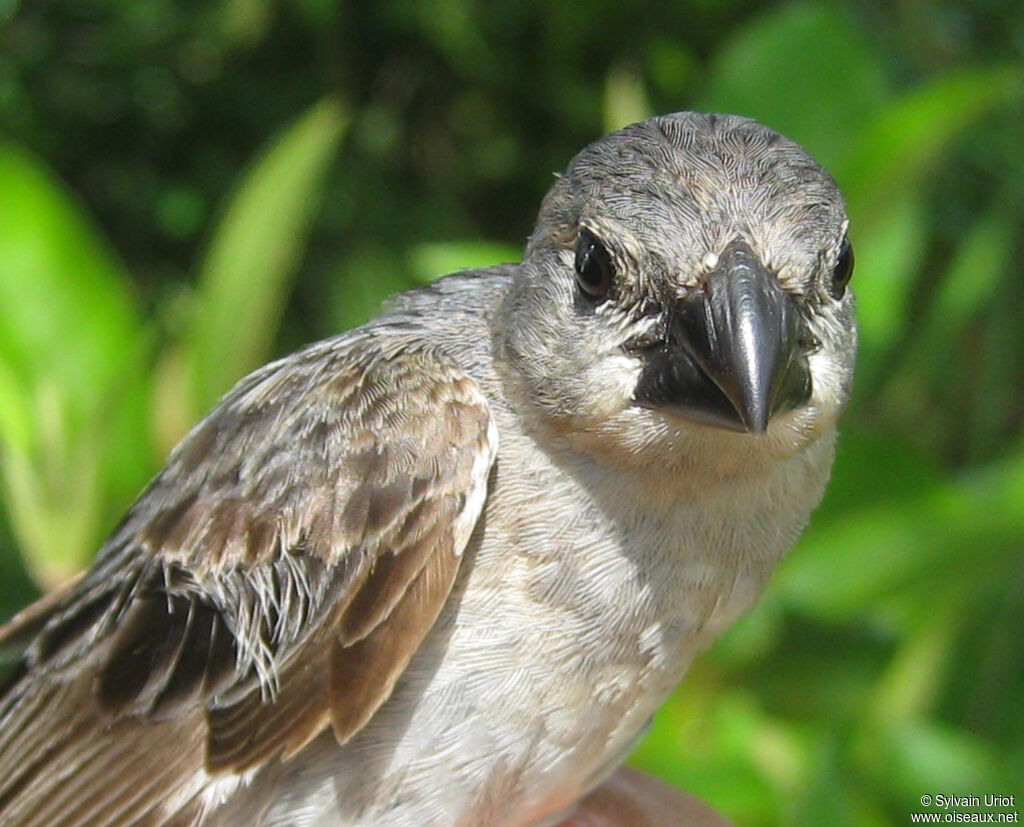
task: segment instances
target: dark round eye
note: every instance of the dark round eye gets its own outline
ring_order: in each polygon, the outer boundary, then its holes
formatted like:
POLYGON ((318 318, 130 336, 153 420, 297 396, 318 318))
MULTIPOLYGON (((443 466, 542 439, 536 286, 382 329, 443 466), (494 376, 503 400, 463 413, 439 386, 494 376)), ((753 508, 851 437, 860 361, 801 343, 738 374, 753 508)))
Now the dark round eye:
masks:
POLYGON ((831 293, 837 300, 844 295, 846 287, 852 275, 854 267, 854 252, 848 238, 844 237, 839 257, 832 274, 831 293))
POLYGON ((606 297, 615 275, 615 269, 610 254, 600 241, 587 230, 580 229, 575 254, 575 268, 578 285, 583 292, 595 299, 602 299, 606 297))

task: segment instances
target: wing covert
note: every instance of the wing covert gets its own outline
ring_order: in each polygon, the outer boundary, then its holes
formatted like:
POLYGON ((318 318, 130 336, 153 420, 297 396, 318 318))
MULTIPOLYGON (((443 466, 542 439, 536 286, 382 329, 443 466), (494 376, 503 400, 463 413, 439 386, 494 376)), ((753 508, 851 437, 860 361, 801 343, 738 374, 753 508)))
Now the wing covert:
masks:
MULTIPOLYGON (((485 398, 477 385, 443 355, 425 350, 387 353, 364 338, 358 351, 327 342, 273 364, 245 379, 186 437, 101 551, 91 572, 55 606, 26 654, 27 673, 0 700, 0 741, 0 812, 24 788, 40 792, 24 774, 54 760, 64 767, 95 752, 87 737, 135 740, 134 729, 169 725, 189 714, 205 723, 205 771, 243 772, 274 756, 289 757, 330 723, 341 742, 355 734, 381 705, 437 617, 449 592, 481 508, 496 449, 496 433, 485 398), (40 690, 69 705, 65 715, 92 718, 72 724, 38 714, 40 690), (75 731, 56 757, 50 740, 75 731), (93 699, 72 698, 74 686, 87 687, 93 699)), ((75 823, 66 813, 43 810, 24 822, 75 823)), ((145 800, 129 812, 144 813, 145 800)))

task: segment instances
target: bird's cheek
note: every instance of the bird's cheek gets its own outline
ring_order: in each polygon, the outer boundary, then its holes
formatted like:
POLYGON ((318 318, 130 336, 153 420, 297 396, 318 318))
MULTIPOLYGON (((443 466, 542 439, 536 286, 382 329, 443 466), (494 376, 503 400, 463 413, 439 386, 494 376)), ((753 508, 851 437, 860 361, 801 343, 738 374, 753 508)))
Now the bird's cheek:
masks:
POLYGON ((585 388, 585 398, 580 408, 587 419, 596 422, 605 421, 633 403, 633 392, 643 369, 640 361, 624 353, 619 353, 605 357, 586 371, 585 388))

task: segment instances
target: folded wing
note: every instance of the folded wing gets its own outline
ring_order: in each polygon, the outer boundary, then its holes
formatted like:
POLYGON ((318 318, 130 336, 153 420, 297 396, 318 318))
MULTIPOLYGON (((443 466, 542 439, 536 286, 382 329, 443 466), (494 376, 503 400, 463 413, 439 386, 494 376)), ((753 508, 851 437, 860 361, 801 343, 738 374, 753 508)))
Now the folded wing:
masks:
POLYGON ((329 725, 342 743, 357 732, 385 700, 442 609, 484 501, 497 441, 488 406, 479 388, 443 355, 425 350, 387 353, 371 339, 355 348, 342 342, 320 345, 263 369, 240 383, 182 443, 103 548, 92 570, 67 593, 0 631, 0 643, 36 634, 0 697, 0 822, 9 825, 108 825, 157 823, 198 813, 210 778, 230 778, 277 757, 285 761, 329 725))

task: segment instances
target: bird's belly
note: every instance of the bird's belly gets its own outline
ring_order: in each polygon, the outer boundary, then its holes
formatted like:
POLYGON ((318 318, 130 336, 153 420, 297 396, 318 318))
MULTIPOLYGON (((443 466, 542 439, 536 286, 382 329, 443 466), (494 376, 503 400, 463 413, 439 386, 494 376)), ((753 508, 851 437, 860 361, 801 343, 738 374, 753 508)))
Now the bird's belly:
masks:
POLYGON ((339 746, 329 730, 287 762, 260 774, 209 824, 311 827, 315 825, 387 825, 395 827, 536 827, 550 823, 625 757, 649 718, 678 682, 695 654, 756 599, 777 559, 793 543, 821 489, 796 497, 779 496, 801 483, 807 463, 797 463, 776 483, 738 491, 734 497, 677 502, 656 515, 642 501, 626 502, 613 484, 595 493, 590 510, 566 507, 566 491, 538 484, 527 502, 518 488, 516 500, 492 499, 446 607, 387 701, 349 743, 339 746), (577 513, 577 519, 566 525, 564 514, 577 513))
POLYGON ((471 825, 517 827, 550 824, 626 756, 650 717, 681 677, 704 638, 709 619, 735 589, 735 573, 700 571, 700 582, 676 584, 681 594, 668 606, 665 582, 653 586, 622 553, 591 548, 569 570, 557 560, 567 550, 552 548, 551 560, 534 554, 497 566, 485 544, 471 563, 472 587, 458 590, 390 698, 352 742, 340 747, 329 731, 279 769, 272 785, 255 780, 243 797, 266 795, 278 798, 260 823, 299 825, 386 825, 420 827, 471 825))

